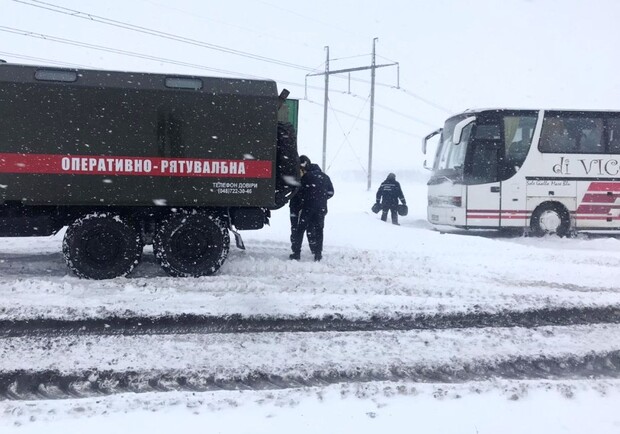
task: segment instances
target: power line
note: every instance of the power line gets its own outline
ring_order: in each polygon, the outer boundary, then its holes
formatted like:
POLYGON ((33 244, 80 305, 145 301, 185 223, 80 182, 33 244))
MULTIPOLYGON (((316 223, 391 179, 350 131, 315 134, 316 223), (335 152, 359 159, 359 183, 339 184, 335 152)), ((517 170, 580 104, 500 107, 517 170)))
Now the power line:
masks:
MULTIPOLYGON (((13 0, 14 2, 74 17, 96 22, 145 34, 188 44, 248 58, 302 70, 307 72, 316 70, 309 67, 254 54, 197 40, 128 23, 60 6, 39 0, 13 0)), ((454 112, 412 92, 406 90, 395 86, 382 83, 376 83, 376 85, 400 90, 409 95, 433 107, 453 115, 454 112)), ((343 77, 335 74, 336 77, 342 79, 348 79, 359 82, 368 83, 368 81, 363 79, 347 77, 343 77)), ((340 60, 363 56, 363 55, 339 58, 340 60)))
MULTIPOLYGON (((392 108, 381 104, 375 103, 375 106, 387 111, 389 111, 403 117, 414 121, 429 127, 435 128, 437 124, 428 122, 416 117, 403 113, 392 108)), ((351 96, 360 99, 364 99, 364 97, 360 96, 349 91, 343 90, 333 89, 332 92, 336 92, 341 94, 351 96)), ((308 85, 308 88, 319 90, 323 90, 321 87, 308 85)), ((389 86, 390 89, 400 89, 392 86, 389 86)), ((449 115, 454 113, 452 111, 448 111, 449 115)))
MULTIPOLYGON (((403 92, 407 95, 417 99, 424 103, 444 112, 451 115, 455 113, 453 110, 447 108, 433 102, 426 98, 419 95, 400 86, 396 86, 389 84, 379 82, 375 82, 376 85, 403 92)), ((346 78, 354 81, 368 84, 370 81, 365 79, 344 77, 334 74, 338 78, 344 79, 346 78)))
POLYGON ((270 33, 243 26, 237 24, 219 20, 212 17, 206 17, 203 15, 197 14, 195 10, 190 11, 151 0, 139 0, 141 1, 160 8, 170 10, 180 14, 191 16, 192 18, 211 22, 241 30, 245 32, 255 33, 261 36, 265 36, 273 39, 300 46, 305 48, 309 48, 305 45, 292 38, 286 38, 282 36, 276 36, 270 33))
POLYGON ((355 55, 343 57, 338 58, 334 58, 330 59, 330 61, 334 61, 345 60, 362 57, 368 56, 371 54, 369 53, 364 53, 366 54, 355 55))
POLYGON ((376 56, 380 58, 381 58, 390 62, 395 62, 395 61, 384 56, 378 55, 376 56))
POLYGON ((429 105, 439 110, 446 112, 446 113, 451 115, 455 113, 454 111, 447 108, 441 106, 423 97, 404 88, 400 87, 401 88, 396 88, 392 86, 393 89, 396 89, 429 105))
POLYGON ((201 65, 154 56, 102 46, 77 41, 29 31, 5 26, 0 26, 0 31, 10 33, 41 39, 54 42, 102 51, 133 57, 151 60, 183 66, 206 70, 229 75, 240 75, 249 78, 261 78, 254 76, 221 69, 208 67, 201 65))
MULTIPOLYGON (((98 49, 104 51, 110 51, 114 53, 148 59, 167 63, 178 64, 203 69, 213 70, 214 69, 198 65, 188 64, 184 62, 179 62, 167 59, 159 58, 138 53, 125 52, 124 50, 108 49, 105 47, 94 46, 89 48, 98 49)), ((0 54, 22 59, 38 61, 43 61, 48 63, 71 67, 88 67, 84 65, 56 61, 49 59, 24 55, 8 52, 0 51, 0 54)), ((374 123, 379 127, 412 137, 422 138, 422 136, 384 125, 380 123, 374 123)), ((359 158, 352 147, 348 137, 351 131, 345 134, 340 120, 336 117, 338 123, 345 136, 344 140, 336 154, 337 156, 342 146, 345 142, 349 144, 361 166, 359 158)), ((359 119, 367 121, 369 120, 360 118, 360 115, 354 115, 344 111, 336 109, 330 104, 330 110, 335 113, 340 113, 355 118, 352 128, 359 119)), ((26 36, 41 37, 52 42, 65 42, 55 40, 50 36, 31 33, 26 36)), ((301 87, 305 86, 297 83, 279 81, 278 83, 291 85, 301 87)), ((0 31, 22 34, 16 31, 6 29, 4 26, 0 26, 0 31)), ((319 105, 321 104, 307 99, 305 100, 312 104, 319 105)), ((78 45, 75 41, 71 41, 70 45, 78 45)), ((390 110, 398 114, 398 111, 390 110)), ((93 44, 82 44, 89 46, 93 44)), ((238 73, 233 73, 238 75, 238 73)))
MULTIPOLYGON (((375 122, 375 125, 379 126, 385 129, 389 130, 411 137, 422 139, 423 137, 420 135, 409 132, 392 127, 379 123, 375 122)), ((350 117, 357 118, 357 116, 342 110, 337 109, 333 108, 329 108, 334 112, 340 113, 350 117)), ((321 106, 324 104, 307 99, 304 101, 306 101, 312 104, 321 106)), ((369 122, 369 119, 360 118, 361 121, 369 122)))
MULTIPOLYGON (((84 19, 131 30, 180 42, 188 43, 233 54, 241 55, 254 59, 268 61, 285 66, 296 67, 308 71, 317 70, 256 55, 213 45, 167 33, 118 21, 59 6, 38 0, 13 0, 14 2, 84 19)), ((195 68, 230 75, 244 76, 250 78, 265 78, 257 76, 184 62, 133 52, 95 45, 47 35, 12 28, 4 27, 5 31, 43 39, 66 44, 95 49, 112 53, 195 68)), ((406 93, 430 105, 445 111, 452 112, 431 102, 424 98, 402 89, 406 93)), ((386 107, 381 107, 387 110, 419 122, 423 122, 386 107)), ((279 81, 279 83, 297 87, 303 87, 299 83, 279 81)), ((377 83, 379 85, 395 88, 394 86, 377 83)), ((368 82, 364 80, 353 78, 354 81, 368 82)), ((350 56, 347 58, 360 57, 358 56, 350 56)), ((52 61, 50 63, 58 64, 58 62, 52 61)))
POLYGON ((17 59, 30 60, 40 62, 44 62, 61 66, 72 67, 84 68, 88 68, 88 66, 84 65, 65 62, 57 61, 49 59, 30 56, 15 53, 0 51, 0 55, 3 55, 13 57, 17 59))
POLYGON ((305 19, 319 24, 323 26, 338 30, 345 33, 356 36, 358 35, 348 30, 334 25, 329 23, 324 22, 315 18, 304 15, 292 10, 281 7, 281 6, 270 3, 263 0, 256 0, 261 3, 277 9, 288 13, 305 19))
MULTIPOLYGON (((375 106, 403 117, 414 121, 424 125, 432 128, 436 127, 436 125, 425 121, 415 117, 402 113, 390 107, 383 105, 379 104, 375 102, 375 106)), ((344 93, 355 98, 364 99, 363 97, 358 95, 345 92, 344 93)))
POLYGON ((329 102, 330 111, 334 112, 334 116, 342 132, 343 132, 344 138, 341 144, 337 150, 335 154, 327 168, 324 168, 327 172, 339 154, 344 144, 347 143, 353 152, 353 153, 361 167, 366 173, 366 171, 360 159, 352 145, 349 139, 349 135, 350 135, 353 128, 359 119, 361 114, 370 98, 370 94, 366 99, 363 106, 362 106, 348 132, 345 133, 344 129, 330 101, 329 102))
MULTIPOLYGON (((92 44, 85 43, 77 41, 29 31, 4 26, 0 26, 0 31, 10 33, 41 39, 46 41, 59 43, 97 50, 130 57, 134 57, 153 61, 209 71, 232 76, 266 80, 271 79, 266 77, 251 75, 238 72, 209 67, 204 65, 197 64, 140 53, 92 44)), ((76 65, 45 59, 37 58, 33 58, 29 60, 41 60, 56 64, 72 66, 87 67, 82 65, 76 65)), ((299 87, 306 87, 299 83, 276 80, 278 84, 299 87)), ((316 86, 307 86, 314 89, 323 90, 316 86)), ((18 58, 26 58, 27 56, 18 56, 12 56, 18 58)))
MULTIPOLYGON (((422 102, 439 110, 451 115, 455 113, 453 110, 447 108, 433 102, 426 98, 419 95, 400 86, 395 86, 391 84, 376 82, 375 85, 385 87, 393 90, 397 90, 402 92, 409 96, 417 99, 422 102)), ((337 73, 333 73, 334 77, 367 84, 371 82, 369 80, 353 77, 347 76, 343 76, 337 73)))
MULTIPOLYGON (((238 72, 209 67, 202 65, 139 53, 86 43, 57 37, 50 35, 36 33, 25 30, 17 29, 4 26, 0 26, 0 31, 17 34, 49 41, 107 52, 120 55, 138 58, 187 67, 234 76, 242 76, 247 78, 262 79, 269 79, 265 77, 251 75, 238 72)), ((5 55, 9 55, 16 58, 31 60, 48 62, 48 63, 68 66, 85 67, 87 66, 28 56, 5 53, 5 55)), ((305 85, 293 82, 276 80, 278 84, 299 87, 305 87, 305 85)), ((380 106, 384 109, 388 110, 405 117, 409 117, 397 111, 386 107, 380 106)), ((322 90, 322 88, 315 86, 307 86, 317 90, 322 90)))
MULTIPOLYGON (((123 22, 84 12, 60 6, 47 2, 39 0, 13 0, 14 2, 74 17, 96 22, 145 34, 188 44, 248 58, 306 71, 316 71, 316 69, 288 62, 254 54, 185 37, 123 22)), ((405 89, 382 83, 376 83, 376 85, 398 90, 427 104, 433 107, 452 115, 454 111, 441 106, 423 97, 405 89)), ((200 69, 203 69, 227 74, 258 78, 263 78, 260 77, 201 66, 200 69)), ((369 83, 369 81, 353 77, 345 77, 334 74, 336 78, 347 79, 358 82, 369 83)), ((339 58, 340 60, 363 56, 363 55, 339 58)), ((300 88, 299 84, 286 83, 282 82, 284 84, 289 84, 300 88)), ((181 65, 174 60, 173 64, 181 65)), ((192 64, 185 64, 186 67, 192 64)))
POLYGON ((307 72, 315 70, 308 67, 292 63, 250 53, 189 38, 169 33, 99 16, 76 10, 67 8, 50 3, 38 0, 13 0, 14 2, 62 14, 69 16, 99 23, 149 35, 184 43, 252 59, 288 67, 302 70, 307 72))
MULTIPOLYGON (((57 61, 49 59, 22 55, 9 52, 0 51, 0 54, 13 57, 20 59, 40 61, 63 66, 88 68, 88 66, 77 64, 57 61)), ((423 137, 415 134, 384 125, 379 123, 375 123, 376 125, 402 134, 419 138, 423 137)), ((337 112, 360 120, 359 115, 354 115, 347 112, 329 107, 333 112, 337 112)), ((300 87, 304 87, 304 85, 297 83, 282 81, 276 81, 280 84, 285 84, 300 87)), ((155 60, 163 62, 176 64, 177 62, 166 59, 158 58, 148 60, 155 60)), ((199 65, 196 65, 191 67, 210 69, 210 68, 199 65)), ((319 105, 321 104, 311 100, 305 100, 309 103, 319 105)), ((321 90, 323 88, 309 86, 309 87, 321 90)), ((1 25, 0 27, 0 31, 5 31, 1 25)), ((118 54, 131 55, 127 53, 120 53, 118 54)), ((51 39, 47 39, 53 42, 57 42, 51 39)), ((263 77, 253 77, 255 78, 259 78, 263 79, 263 77)), ((366 118, 361 120, 368 121, 366 118)), ((186 62, 178 62, 180 63, 184 64, 186 62)), ((234 73, 235 75, 239 75, 239 73, 234 73)), ((17 32, 9 32, 13 34, 17 32)), ((141 55, 137 57, 143 57, 141 55)))

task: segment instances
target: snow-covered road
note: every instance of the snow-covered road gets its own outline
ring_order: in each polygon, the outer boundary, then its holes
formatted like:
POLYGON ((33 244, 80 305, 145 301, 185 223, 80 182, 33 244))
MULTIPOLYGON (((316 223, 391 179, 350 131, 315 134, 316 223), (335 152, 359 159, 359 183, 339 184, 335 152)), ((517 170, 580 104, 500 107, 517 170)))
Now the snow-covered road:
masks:
MULTIPOLYGON (((130 277, 103 281, 80 280, 70 274, 64 265, 60 251, 61 238, 7 240, 0 252, 0 319, 56 318, 65 319, 192 314, 205 315, 320 316, 338 314, 348 318, 464 312, 500 312, 510 310, 523 311, 543 308, 620 306, 620 241, 614 238, 543 239, 442 234, 403 223, 399 228, 377 222, 375 216, 362 213, 348 217, 358 220, 360 234, 374 232, 384 250, 355 245, 355 237, 348 238, 348 244, 336 230, 339 221, 328 227, 327 239, 335 238, 326 249, 324 262, 314 264, 308 256, 300 262, 288 261, 288 243, 283 240, 264 240, 267 236, 260 233, 245 233, 247 251, 233 250, 217 276, 194 279, 177 279, 166 277, 156 264, 151 251, 147 248, 142 262, 130 277)), ((286 238, 286 227, 278 238, 286 238)), ((343 221, 341 228, 351 231, 343 221)))
POLYGON ((355 372, 364 371, 389 372, 392 368, 405 367, 459 366, 466 364, 503 361, 517 358, 552 357, 582 356, 591 353, 609 353, 620 349, 620 325, 601 325, 525 328, 498 328, 377 332, 261 333, 212 334, 200 335, 190 334, 167 336, 101 336, 41 338, 7 338, 0 340, 0 372, 23 370, 39 371, 54 370, 65 373, 99 370, 164 372, 183 371, 199 371, 206 375, 223 379, 248 377, 257 372, 282 376, 312 377, 316 372, 355 372))

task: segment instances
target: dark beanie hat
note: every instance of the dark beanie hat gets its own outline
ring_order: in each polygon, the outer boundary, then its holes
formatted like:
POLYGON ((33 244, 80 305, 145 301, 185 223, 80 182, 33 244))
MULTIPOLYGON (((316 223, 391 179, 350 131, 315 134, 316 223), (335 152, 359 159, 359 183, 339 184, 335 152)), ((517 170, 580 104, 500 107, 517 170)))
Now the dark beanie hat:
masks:
POLYGON ((300 161, 300 165, 302 168, 306 168, 307 167, 311 164, 311 160, 305 155, 301 155, 299 159, 300 161))

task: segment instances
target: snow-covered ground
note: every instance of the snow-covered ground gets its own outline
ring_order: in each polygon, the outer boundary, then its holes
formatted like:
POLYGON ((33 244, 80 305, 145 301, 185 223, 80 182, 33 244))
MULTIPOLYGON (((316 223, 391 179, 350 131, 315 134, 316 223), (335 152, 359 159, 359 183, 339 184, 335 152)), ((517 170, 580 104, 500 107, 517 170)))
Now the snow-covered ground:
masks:
MULTIPOLYGON (((506 236, 487 231, 472 233, 442 233, 429 227, 425 217, 426 189, 418 177, 399 176, 411 211, 399 227, 381 222, 370 210, 375 191, 367 192, 363 181, 334 179, 336 192, 326 222, 324 260, 315 264, 305 244, 301 262, 289 261, 289 226, 287 208, 275 212, 270 227, 260 231, 243 233, 247 251, 232 250, 219 275, 197 279, 172 279, 159 270, 149 251, 131 276, 107 281, 84 281, 68 273, 60 253, 62 234, 44 239, 3 239, 0 248, 0 320, 43 318, 78 319, 111 316, 156 316, 182 314, 305 317, 336 315, 353 319, 462 312, 510 312, 546 308, 620 306, 620 240, 613 236, 580 236, 570 239, 506 236)), ((60 401, 0 402, 0 433, 146 432, 338 432, 549 433, 620 432, 620 379, 581 379, 572 380, 495 380, 457 384, 422 384, 403 381, 352 383, 282 390, 148 393, 60 401)), ((229 335, 93 336, 49 338, 17 337, 0 339, 0 371, 48 369, 69 372, 88 369, 167 371, 199 370, 210 376, 234 377, 257 371, 302 378, 320 372, 388 371, 399 367, 448 365, 507 360, 517 357, 587 356, 620 350, 619 326, 599 324, 532 328, 491 328, 405 331, 241 334, 229 335)))
POLYGON ((620 398, 620 383, 616 381, 570 381, 564 382, 493 381, 489 382, 449 385, 441 384, 373 383, 334 385, 328 387, 273 391, 236 391, 127 395, 69 401, 1 403, 0 429, 3 434, 41 434, 124 433, 166 434, 171 432, 186 433, 245 433, 250 434, 295 433, 304 434, 327 433, 438 433, 446 434, 599 433, 617 433, 620 428, 618 405, 620 398))

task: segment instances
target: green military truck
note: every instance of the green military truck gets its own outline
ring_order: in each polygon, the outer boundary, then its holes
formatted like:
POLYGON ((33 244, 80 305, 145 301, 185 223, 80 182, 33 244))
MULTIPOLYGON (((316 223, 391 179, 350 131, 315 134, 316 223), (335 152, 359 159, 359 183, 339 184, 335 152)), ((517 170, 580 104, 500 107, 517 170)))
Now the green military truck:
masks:
POLYGON ((0 236, 49 236, 68 226, 63 241, 63 252, 68 266, 81 278, 104 279, 127 275, 140 260, 144 245, 152 243, 155 256, 164 270, 172 276, 201 276, 214 274, 226 259, 229 248, 229 230, 234 233, 239 247, 244 248, 237 230, 260 229, 268 222, 270 211, 285 205, 298 184, 298 158, 294 127, 285 118, 287 90, 278 95, 276 83, 272 81, 61 68, 0 63, 0 236))

